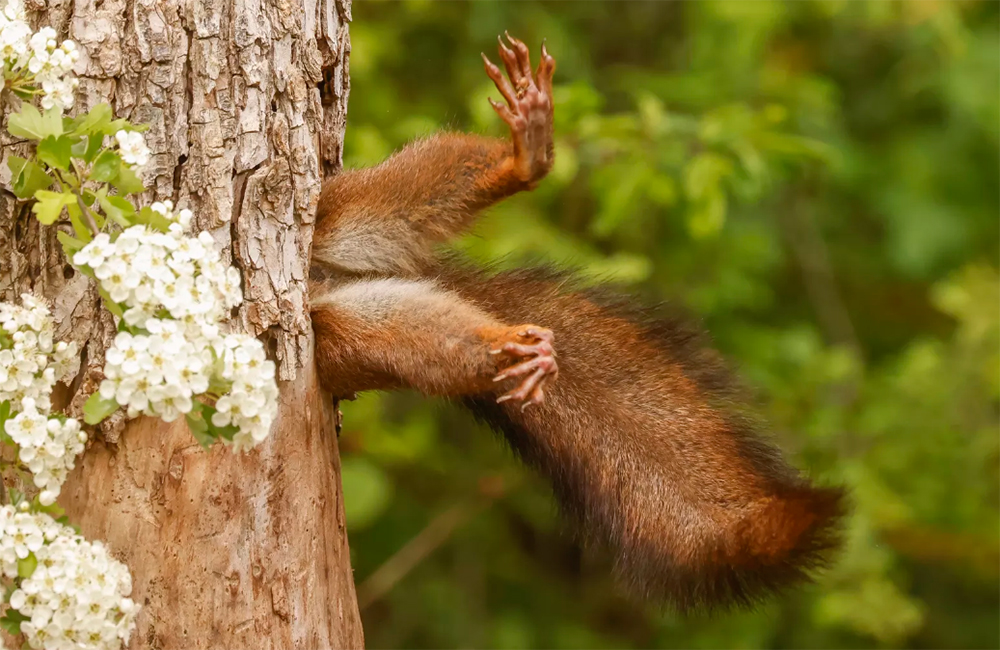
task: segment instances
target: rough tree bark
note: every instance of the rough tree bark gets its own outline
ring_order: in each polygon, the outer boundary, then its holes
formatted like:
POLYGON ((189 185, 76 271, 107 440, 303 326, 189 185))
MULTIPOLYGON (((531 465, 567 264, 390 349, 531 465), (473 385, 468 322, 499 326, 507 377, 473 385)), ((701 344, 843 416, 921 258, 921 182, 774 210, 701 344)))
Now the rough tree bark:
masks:
MULTIPOLYGON (((87 538, 104 540, 117 558, 129 564, 134 580, 133 596, 143 607, 130 648, 306 648, 361 647, 363 640, 347 546, 334 423, 336 409, 318 389, 312 359, 311 328, 305 308, 312 223, 321 177, 339 167, 348 89, 350 0, 25 0, 36 27, 48 23, 81 46, 79 110, 109 100, 117 115, 151 126, 145 137, 154 156, 145 174, 148 201, 168 198, 195 211, 197 228, 208 230, 243 272, 245 300, 235 319, 240 328, 266 339, 280 368, 281 411, 270 439, 250 454, 234 456, 221 447, 205 453, 182 424, 168 425, 147 418, 128 423, 113 417, 89 446, 59 499, 87 538)), ((66 265, 52 229, 40 230, 29 211, 0 188, 0 297, 9 301, 28 289, 53 299, 60 337, 78 340, 87 353, 70 410, 77 409, 100 382, 104 351, 115 330, 87 279, 66 265)), ((1 135, 0 187, 10 186, 6 158, 24 146, 1 135)))

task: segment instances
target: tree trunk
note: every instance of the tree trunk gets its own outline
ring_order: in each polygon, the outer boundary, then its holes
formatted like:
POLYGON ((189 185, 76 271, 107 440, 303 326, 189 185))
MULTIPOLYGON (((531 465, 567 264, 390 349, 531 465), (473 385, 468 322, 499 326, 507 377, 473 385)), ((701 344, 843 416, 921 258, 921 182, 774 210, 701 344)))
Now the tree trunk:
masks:
MULTIPOLYGON (((363 640, 348 552, 335 431, 336 406, 318 389, 306 302, 312 223, 322 175, 339 168, 348 89, 350 0, 54 0, 25 0, 36 27, 47 23, 80 46, 78 107, 81 111, 108 100, 118 116, 151 126, 145 137, 154 157, 143 175, 149 189, 143 202, 167 199, 194 210, 197 229, 208 230, 243 272, 245 301, 234 320, 242 330, 263 336, 278 363, 282 408, 269 440, 252 452, 234 456, 222 447, 203 452, 182 422, 168 425, 148 417, 125 423, 119 413, 104 424, 64 487, 60 502, 87 538, 104 540, 117 558, 131 567, 134 599, 143 606, 130 648, 305 648, 362 647, 363 640)), ((115 328, 89 281, 66 265, 52 228, 40 229, 30 212, 0 188, 0 296, 8 301, 29 290, 53 299, 60 338, 77 340, 87 352, 69 411, 75 411, 100 382, 104 351, 115 328)), ((6 158, 24 146, 1 135, 0 187, 10 186, 6 158)))

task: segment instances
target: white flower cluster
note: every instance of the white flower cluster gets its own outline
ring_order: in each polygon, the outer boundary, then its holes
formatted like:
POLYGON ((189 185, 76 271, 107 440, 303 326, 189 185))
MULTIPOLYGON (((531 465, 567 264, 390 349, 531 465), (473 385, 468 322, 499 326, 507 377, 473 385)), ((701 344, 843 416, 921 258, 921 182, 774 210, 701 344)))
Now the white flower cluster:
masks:
POLYGON ((216 427, 234 426, 234 451, 253 447, 267 436, 277 408, 277 391, 274 362, 267 360, 262 343, 250 336, 221 334, 219 324, 232 308, 242 303, 239 272, 223 264, 209 234, 204 232, 193 238, 184 234, 192 219, 189 209, 175 212, 170 202, 152 204, 152 209, 170 222, 169 233, 161 233, 143 225, 129 227, 113 241, 103 233, 74 255, 73 264, 90 268, 111 299, 124 307, 123 321, 141 333, 120 332, 107 353, 100 395, 127 408, 128 416, 153 415, 169 422, 192 411, 195 397, 210 392, 219 398, 211 422, 216 427))
POLYGON ((79 82, 72 73, 73 67, 80 57, 75 42, 67 40, 60 44, 56 41, 57 33, 50 27, 43 27, 37 33, 32 32, 26 21, 22 0, 9 0, 0 15, 0 55, 11 70, 30 75, 31 81, 42 88, 42 106, 46 109, 56 107, 62 110, 73 107, 74 92, 79 82))
POLYGON ((49 310, 45 303, 30 294, 22 294, 20 305, 0 302, 0 402, 9 400, 14 408, 25 398, 32 398, 39 409, 46 412, 51 408, 50 395, 56 382, 70 380, 77 374, 80 362, 76 343, 54 342, 54 327, 49 310))
POLYGON ((45 304, 29 294, 23 294, 21 306, 0 302, 0 403, 7 402, 12 416, 4 423, 4 432, 19 448, 18 457, 32 472, 35 485, 43 491, 38 496, 43 505, 50 505, 58 495, 69 471, 73 469, 76 456, 83 451, 86 436, 75 419, 62 419, 49 416, 52 389, 57 381, 68 382, 77 374, 80 362, 76 343, 53 342, 53 326, 49 311, 45 304))
POLYGON ((73 256, 74 265, 89 267, 112 300, 127 307, 123 318, 128 325, 141 328, 162 309, 166 309, 170 317, 191 324, 215 324, 224 317, 227 311, 241 303, 240 278, 237 270, 222 263, 210 234, 203 232, 196 237, 188 237, 184 232, 191 219, 190 210, 182 210, 175 214, 169 202, 153 204, 152 209, 171 222, 170 232, 162 233, 143 225, 133 226, 120 233, 113 243, 107 233, 100 234, 73 256))
POLYGON ((43 92, 41 103, 43 108, 48 109, 55 107, 64 110, 72 107, 74 102, 74 92, 79 83, 78 79, 70 73, 79 56, 74 41, 66 40, 61 45, 57 45, 55 30, 50 27, 45 27, 31 37, 29 44, 31 54, 27 64, 28 70, 35 75, 35 81, 41 84, 43 92))
POLYGON ((0 508, 0 572, 17 587, 9 594, 9 606, 29 619, 21 622, 21 631, 31 648, 43 648, 47 650, 116 649, 127 643, 140 607, 128 597, 132 589, 131 577, 126 566, 114 559, 100 542, 90 542, 44 513, 20 512, 10 505, 0 508), (32 554, 37 562, 33 572, 27 578, 18 578, 18 561, 26 559, 32 554))
POLYGON ((234 450, 250 448, 261 442, 267 436, 277 408, 278 390, 275 381, 275 365, 266 356, 263 345, 254 337, 231 334, 216 342, 214 349, 221 362, 220 376, 232 385, 230 391, 219 398, 216 404, 217 411, 212 417, 212 422, 216 427, 234 426, 240 429, 233 438, 234 450))
POLYGON ((0 58, 9 65, 21 67, 26 60, 28 51, 28 43, 32 35, 32 30, 27 23, 23 5, 21 0, 10 0, 0 13, 0 58))
POLYGON ((120 130, 114 135, 119 147, 120 156, 125 163, 138 170, 145 166, 149 161, 151 153, 146 144, 143 136, 140 132, 120 130))
POLYGON ((34 484, 42 490, 38 499, 43 506, 54 503, 68 474, 75 465, 75 459, 84 449, 88 437, 81 430, 78 421, 69 417, 62 421, 38 412, 32 399, 26 397, 21 403, 21 413, 6 422, 5 431, 19 447, 18 458, 32 471, 34 484))

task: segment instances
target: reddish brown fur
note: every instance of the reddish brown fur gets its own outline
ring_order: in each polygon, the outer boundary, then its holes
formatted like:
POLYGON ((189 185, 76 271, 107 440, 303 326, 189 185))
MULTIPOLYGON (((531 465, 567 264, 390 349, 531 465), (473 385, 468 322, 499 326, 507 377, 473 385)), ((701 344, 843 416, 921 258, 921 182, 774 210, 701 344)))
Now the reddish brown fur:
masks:
POLYGON ((474 214, 504 197, 526 188, 526 184, 510 176, 509 162, 511 145, 501 140, 464 134, 444 133, 412 144, 375 168, 345 171, 324 186, 319 199, 314 242, 336 241, 343 231, 364 226, 379 229, 391 223, 399 238, 409 243, 415 269, 430 258, 430 245, 446 240, 467 227, 474 214))
POLYGON ((458 396, 489 393, 512 382, 497 383, 495 379, 500 370, 510 371, 526 354, 507 350, 507 344, 531 346, 536 342, 524 333, 538 328, 532 324, 505 325, 452 292, 426 280, 364 278, 340 281, 328 281, 314 285, 313 323, 316 334, 316 357, 321 381, 325 389, 341 398, 358 391, 407 387, 434 396, 458 396))
POLYGON ((538 269, 490 275, 453 266, 440 272, 439 282, 498 317, 514 320, 529 318, 549 325, 558 335, 560 378, 549 387, 544 405, 525 411, 495 405, 487 395, 466 399, 476 415, 504 434, 514 451, 552 480, 560 503, 585 541, 611 550, 621 577, 638 593, 669 601, 681 609, 746 603, 802 579, 836 544, 836 524, 843 508, 839 490, 811 487, 728 405, 733 393, 724 369, 700 339, 654 310, 637 308, 600 291, 576 289, 570 277, 538 269))
POLYGON ((537 182, 551 166, 551 58, 544 53, 537 74, 531 76, 523 43, 499 50, 513 86, 487 60, 486 67, 508 104, 495 108, 512 129, 512 144, 448 133, 412 145, 378 167, 339 175, 328 184, 321 195, 313 256, 321 281, 315 282, 313 315, 319 368, 325 387, 337 396, 359 390, 410 387, 432 395, 461 396, 478 416, 504 435, 514 451, 551 480, 557 499, 585 542, 611 551, 620 578, 640 594, 670 602, 681 609, 745 604, 805 578, 836 543, 836 525, 844 510, 839 490, 813 487, 788 466, 735 408, 728 378, 716 355, 691 330, 657 312, 602 292, 575 288, 570 277, 542 270, 495 274, 434 263, 430 246, 463 230, 485 206, 537 182), (497 404, 497 396, 522 380, 491 381, 498 370, 522 359, 496 357, 489 352, 517 340, 529 321, 555 331, 559 368, 550 363, 536 390, 520 392, 541 404, 524 411, 519 399, 497 404))

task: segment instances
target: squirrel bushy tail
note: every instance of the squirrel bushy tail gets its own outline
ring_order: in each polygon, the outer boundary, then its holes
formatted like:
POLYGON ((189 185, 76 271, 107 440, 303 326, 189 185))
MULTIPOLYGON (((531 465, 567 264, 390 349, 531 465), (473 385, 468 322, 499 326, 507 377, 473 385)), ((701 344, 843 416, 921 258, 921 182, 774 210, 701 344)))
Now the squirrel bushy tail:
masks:
POLYGON ((681 610, 723 608, 749 604, 807 578, 810 569, 819 567, 838 542, 837 525, 846 508, 840 489, 813 486, 794 471, 735 408, 731 381, 716 354, 705 346, 701 334, 657 309, 636 308, 634 298, 624 299, 601 290, 576 288, 569 274, 533 269, 493 274, 456 266, 441 271, 437 281, 504 321, 544 323, 557 333, 559 379, 547 387, 545 403, 525 409, 497 403, 492 395, 467 397, 463 401, 479 419, 501 433, 518 456, 551 480, 558 503, 585 543, 611 552, 618 576, 633 594, 668 603, 681 610))

